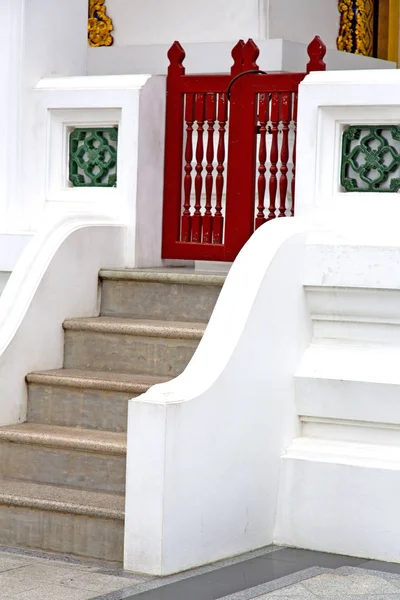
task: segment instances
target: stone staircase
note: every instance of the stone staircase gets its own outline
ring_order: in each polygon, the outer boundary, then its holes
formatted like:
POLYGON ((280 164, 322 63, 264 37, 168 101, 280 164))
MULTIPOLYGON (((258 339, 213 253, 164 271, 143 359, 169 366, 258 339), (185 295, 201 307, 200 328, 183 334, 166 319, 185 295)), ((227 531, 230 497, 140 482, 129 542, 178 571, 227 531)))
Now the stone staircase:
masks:
POLYGON ((100 316, 95 318, 68 319, 64 322, 65 338, 64 369, 27 374, 28 412, 27 423, 0 428, 0 545, 25 547, 120 562, 123 556, 124 506, 127 412, 128 400, 141 394, 154 384, 165 381, 181 373, 191 358, 201 338, 224 281, 224 276, 193 273, 177 268, 168 270, 142 270, 104 271, 100 273, 101 297, 100 316))

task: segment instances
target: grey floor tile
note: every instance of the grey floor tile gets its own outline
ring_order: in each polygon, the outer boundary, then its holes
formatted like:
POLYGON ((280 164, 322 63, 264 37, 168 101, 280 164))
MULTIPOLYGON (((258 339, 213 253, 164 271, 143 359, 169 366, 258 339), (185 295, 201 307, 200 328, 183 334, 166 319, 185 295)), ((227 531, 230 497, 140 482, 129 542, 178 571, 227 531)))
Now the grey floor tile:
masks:
POLYGON ((301 595, 301 593, 295 594, 293 595, 286 593, 282 590, 283 591, 273 592, 254 598, 254 600, 312 600, 316 600, 316 596, 308 592, 309 595, 301 595))
POLYGON ((78 575, 83 575, 85 572, 77 568, 73 570, 71 568, 60 565, 46 563, 44 564, 31 564, 23 566, 19 568, 0 573, 0 581, 24 580, 37 583, 59 583, 64 579, 71 577, 72 572, 78 575))
MULTIPOLYGON (((15 570, 11 571, 7 571, 0 574, 0 592, 4 590, 4 593, 9 595, 13 597, 15 595, 23 592, 28 591, 38 585, 38 583, 33 581, 33 582, 25 578, 11 577, 6 577, 10 573, 15 573, 15 570)), ((16 571, 20 571, 17 568, 16 571)))
POLYGON ((12 600, 90 600, 94 594, 88 591, 69 588, 59 585, 50 584, 48 585, 41 585, 23 593, 12 596, 12 600))
POLYGON ((70 571, 83 573, 88 572, 95 572, 100 568, 94 565, 82 563, 72 563, 56 560, 58 559, 45 559, 33 558, 29 564, 35 565, 39 565, 45 567, 49 566, 55 568, 65 569, 66 571, 70 571))
POLYGON ((12 556, 5 556, 0 554, 0 573, 6 571, 30 564, 29 559, 26 559, 12 556))
POLYGON ((367 573, 372 576, 380 577, 392 583, 397 586, 400 586, 400 574, 391 572, 378 570, 368 569, 364 569, 360 566, 355 567, 340 567, 335 571, 339 574, 350 575, 356 574, 360 575, 364 575, 367 573))
POLYGON ((331 570, 319 567, 314 567, 288 575, 278 579, 267 582, 255 587, 224 597, 218 600, 252 600, 273 592, 287 590, 296 584, 301 583, 308 579, 327 572, 331 572, 331 570))
MULTIPOLYGON (((0 572, 0 591, 3 590, 10 595, 13 596, 20 593, 27 592, 41 585, 47 585, 58 584, 62 579, 67 578, 70 574, 70 570, 67 568, 46 564, 31 564, 0 572)), ((83 572, 78 571, 80 575, 83 572)))
POLYGON ((390 582, 381 577, 365 572, 359 572, 347 575, 340 574, 333 572, 334 573, 325 574, 315 577, 303 582, 305 588, 317 596, 321 596, 324 598, 339 598, 346 595, 352 596, 359 596, 371 594, 391 594, 399 592, 398 588, 390 582))
POLYGON ((316 595, 309 591, 302 583, 284 587, 278 590, 277 590, 258 596, 257 595, 255 600, 282 600, 286 599, 295 600, 316 600, 316 595))
POLYGON ((380 561, 370 560, 372 561, 365 561, 361 563, 358 567, 362 569, 368 569, 376 571, 381 571, 391 573, 400 574, 400 564, 380 561))
POLYGON ((109 568, 110 569, 104 568, 94 569, 91 572, 95 573, 117 577, 125 578, 129 579, 133 579, 133 586, 138 581, 144 584, 151 582, 159 578, 159 577, 147 575, 142 574, 124 570, 121 568, 117 569, 109 568))
POLYGON ((268 560, 267 555, 247 561, 188 579, 145 592, 132 595, 132 599, 137 600, 214 600, 261 584, 290 574, 297 570, 296 564, 288 561, 278 561, 268 560))
POLYGON ((103 594, 120 589, 131 587, 142 582, 140 579, 118 577, 96 573, 86 573, 77 575, 73 574, 69 577, 62 580, 61 584, 69 587, 96 592, 99 594, 103 594))
POLYGON ((0 552, 0 600, 120 600, 124 599, 141 600, 215 600, 227 597, 237 600, 286 600, 316 600, 400 600, 400 564, 396 564, 299 549, 271 547, 247 555, 246 559, 239 557, 166 578, 154 578, 126 573, 117 565, 98 564, 43 555, 29 555, 17 552, 0 552))
POLYGON ((2 560, 7 564, 11 561, 15 561, 18 566, 42 566, 46 567, 48 566, 70 570, 71 569, 81 572, 88 572, 97 570, 103 566, 102 564, 98 565, 87 563, 84 561, 81 562, 77 560, 71 561, 66 561, 51 554, 46 558, 23 553, 5 553, 0 551, 0 574, 1 572, 2 560))
POLYGON ((343 566, 358 566, 366 560, 347 556, 307 550, 291 548, 285 548, 271 554, 270 554, 268 558, 275 561, 285 561, 296 562, 300 570, 308 567, 317 566, 328 568, 337 568, 343 566))
MULTIPOLYGON (((130 597, 131 593, 139 594, 154 589, 180 581, 215 571, 228 566, 236 565, 261 556, 265 557, 268 554, 276 551, 282 549, 282 546, 271 545, 240 555, 238 555, 199 567, 188 570, 177 574, 164 577, 147 576, 116 569, 113 573, 109 570, 104 572, 122 577, 131 577, 141 579, 143 583, 140 583, 131 589, 126 589, 119 592, 110 592, 92 600, 121 600, 130 597)), ((102 569, 97 572, 103 572, 102 569)))
POLYGON ((67 567, 77 567, 83 570, 93 570, 104 569, 108 572, 118 570, 122 570, 122 564, 117 562, 105 562, 100 560, 79 558, 68 555, 61 555, 58 553, 48 553, 26 549, 4 546, 0 545, 0 556, 12 556, 25 559, 34 564, 40 563, 47 564, 56 564, 67 567))
POLYGON ((285 594, 283 590, 278 592, 272 592, 268 594, 263 594, 262 596, 258 596, 253 600, 316 600, 317 597, 309 592, 305 592, 310 596, 304 596, 298 593, 297 595, 295 594, 292 595, 287 593, 285 594))
POLYGON ((400 594, 367 594, 359 595, 339 594, 341 595, 318 596, 313 597, 320 600, 400 600, 400 594))

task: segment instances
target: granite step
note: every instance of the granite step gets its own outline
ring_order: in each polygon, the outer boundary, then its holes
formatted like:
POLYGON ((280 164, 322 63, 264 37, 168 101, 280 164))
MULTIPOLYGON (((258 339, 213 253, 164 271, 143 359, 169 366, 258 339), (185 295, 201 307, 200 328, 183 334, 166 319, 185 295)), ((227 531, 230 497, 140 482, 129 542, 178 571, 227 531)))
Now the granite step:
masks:
POLYGON ((207 323, 213 310, 225 280, 225 275, 219 274, 188 272, 187 269, 172 268, 160 270, 155 269, 143 270, 126 269, 120 270, 100 270, 101 292, 101 315, 108 316, 120 316, 138 319, 156 319, 172 321, 207 323))
POLYGON ((28 422, 33 423, 123 432, 127 430, 127 416, 128 400, 146 392, 151 386, 170 380, 166 377, 146 375, 134 375, 123 373, 70 369, 59 369, 27 374, 29 399, 28 408, 28 422))
POLYGON ((122 493, 125 489, 126 439, 124 433, 54 426, 31 423, 0 427, 0 477, 14 479, 58 486, 65 486, 92 491, 122 493))
POLYGON ((123 561, 124 512, 124 496, 119 494, 108 494, 84 490, 12 480, 0 480, 0 545, 12 546, 16 545, 40 551, 57 552, 110 561, 123 561))
POLYGON ((181 373, 190 361, 206 327, 205 323, 193 323, 107 317, 96 317, 80 319, 69 319, 64 322, 65 338, 64 367, 71 369, 85 369, 173 377, 181 373))

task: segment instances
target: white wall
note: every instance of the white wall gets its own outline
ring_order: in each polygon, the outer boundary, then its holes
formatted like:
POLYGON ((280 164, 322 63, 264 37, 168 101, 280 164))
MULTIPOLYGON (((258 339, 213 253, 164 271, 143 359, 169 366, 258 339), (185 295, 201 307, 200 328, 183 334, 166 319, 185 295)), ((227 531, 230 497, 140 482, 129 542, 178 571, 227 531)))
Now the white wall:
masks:
MULTIPOLYGON (((40 79, 45 77, 86 75, 87 47, 87 3, 80 0, 72 0, 68 2, 68 27, 65 26, 66 20, 60 16, 60 4, 51 0, 25 0, 25 27, 24 38, 23 81, 22 124, 21 131, 30 132, 35 131, 37 124, 32 101, 32 91, 40 79)), ((31 199, 30 194, 30 188, 31 182, 25 177, 16 190, 16 195, 21 199, 18 203, 9 197, 8 221, 26 229, 32 228, 32 223, 28 218, 31 199)), ((20 161, 27 165, 33 159, 25 144, 21 148, 20 161)))
POLYGON ((15 179, 16 168, 19 160, 20 142, 20 133, 22 86, 21 78, 23 59, 24 8, 25 0, 3 0, 0 4, 0 21, 2 25, 3 39, 3 47, 2 58, 0 62, 0 113, 3 117, 2 128, 2 142, 0 146, 0 227, 3 232, 6 227, 8 197, 15 196, 15 179))
POLYGON ((204 0, 200 2, 193 0, 170 0, 162 2, 155 0, 107 0, 108 15, 112 18, 114 26, 114 43, 118 46, 149 44, 170 44, 176 39, 182 42, 210 42, 234 40, 244 37, 259 38, 259 6, 265 3, 261 0, 230 0, 204 0))
POLYGON ((351 69, 386 68, 387 62, 336 51, 336 41, 340 20, 336 0, 230 0, 205 0, 201 3, 181 0, 173 0, 161 3, 157 0, 142 2, 138 0, 107 0, 108 13, 114 24, 114 46, 107 48, 87 48, 87 73, 93 75, 140 73, 165 74, 168 66, 167 51, 174 40, 180 40, 186 52, 185 65, 188 73, 207 73, 228 72, 232 63, 231 50, 238 40, 251 37, 256 40, 261 52, 259 62, 260 68, 270 71, 301 71, 308 60, 306 47, 315 35, 319 35, 328 48, 327 63, 329 69, 351 69))
MULTIPOLYGON (((87 69, 89 75, 117 75, 133 73, 167 74, 168 62, 167 54, 169 49, 168 43, 150 46, 140 45, 132 45, 123 47, 115 45, 109 48, 88 48, 88 56, 87 69)), ((260 51, 260 55, 257 61, 261 69, 271 72, 303 72, 309 60, 307 53, 307 44, 278 39, 256 41, 260 51)), ((190 43, 184 43, 184 48, 186 55, 184 62, 187 74, 200 73, 228 73, 232 65, 231 49, 236 42, 230 42, 190 43)), ((340 52, 335 49, 328 49, 325 59, 327 70, 349 70, 380 69, 395 68, 395 63, 348 53, 340 52)))
POLYGON ((166 74, 169 62, 167 54, 172 41, 179 40, 182 44, 186 54, 184 63, 187 73, 228 73, 232 64, 231 51, 238 39, 254 38, 260 50, 259 64, 261 69, 269 71, 303 71, 308 61, 307 45, 318 34, 327 46, 326 64, 328 70, 393 68, 396 64, 367 57, 337 51, 336 44, 340 20, 336 0, 248 0, 245 5, 241 0, 234 0, 228 3, 224 0, 206 0, 202 3, 186 2, 178 0, 160 4, 157 0, 150 0, 139 5, 138 0, 107 0, 108 12, 114 23, 114 43, 112 47, 87 48, 87 74, 92 75, 103 75, 137 73, 166 74), (207 19, 206 14, 211 14, 212 18, 207 19))
POLYGON ((229 0, 204 0, 200 2, 192 0, 169 0, 169 2, 130 0, 107 0, 108 13, 114 24, 114 43, 118 46, 153 44, 170 44, 177 38, 181 43, 190 42, 216 42, 231 41, 251 37, 255 39, 282 38, 307 44, 315 35, 319 35, 331 49, 335 47, 339 24, 339 14, 336 0, 269 0, 229 0))
POLYGON ((336 40, 338 33, 340 19, 336 0, 269 0, 269 8, 267 20, 268 33, 267 38, 282 38, 294 42, 309 43, 315 35, 319 35, 328 48, 336 48, 336 40))
POLYGON ((27 0, 25 4, 25 36, 24 43, 25 49, 24 72, 26 85, 32 87, 43 77, 84 75, 86 70, 87 30, 87 2, 80 0, 71 0, 63 7, 53 0, 27 0))
POLYGON ((4 44, 5 52, 0 65, 0 75, 2 83, 0 90, 0 111, 4 117, 2 139, 2 147, 0 151, 0 230, 10 232, 29 229, 26 206, 29 202, 29 182, 27 182, 28 196, 24 199, 21 172, 21 166, 27 164, 33 155, 26 154, 23 139, 27 132, 35 133, 35 123, 32 117, 30 91, 42 77, 60 75, 86 75, 87 45, 87 3, 80 0, 70 0, 66 8, 60 8, 59 3, 49 0, 1 0, 0 5, 0 17, 5 38, 4 44))

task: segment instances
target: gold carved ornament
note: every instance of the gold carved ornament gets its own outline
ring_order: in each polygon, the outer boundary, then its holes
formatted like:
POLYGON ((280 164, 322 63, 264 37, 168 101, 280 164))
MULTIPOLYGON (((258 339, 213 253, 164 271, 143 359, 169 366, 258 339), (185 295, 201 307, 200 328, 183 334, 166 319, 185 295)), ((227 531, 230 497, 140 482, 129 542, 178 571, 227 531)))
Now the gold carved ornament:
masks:
POLYGON ((338 7, 340 14, 340 24, 339 35, 337 39, 337 48, 343 51, 368 56, 372 56, 373 50, 373 29, 374 11, 373 0, 339 0, 338 7))
POLYGON ((352 4, 352 0, 340 0, 338 5, 338 9, 340 13, 340 22, 339 35, 337 39, 337 46, 338 50, 348 52, 352 52, 353 44, 353 31, 352 29, 353 25, 354 13, 352 4))
POLYGON ((105 0, 89 0, 88 36, 89 45, 93 47, 110 46, 113 44, 113 39, 111 32, 113 29, 113 24, 111 18, 107 16, 106 11, 105 0))
POLYGON ((374 7, 373 0, 357 0, 356 3, 357 8, 356 15, 356 25, 355 29, 356 43, 356 54, 361 54, 367 56, 372 56, 373 52, 373 38, 374 34, 373 30, 374 26, 374 7))

